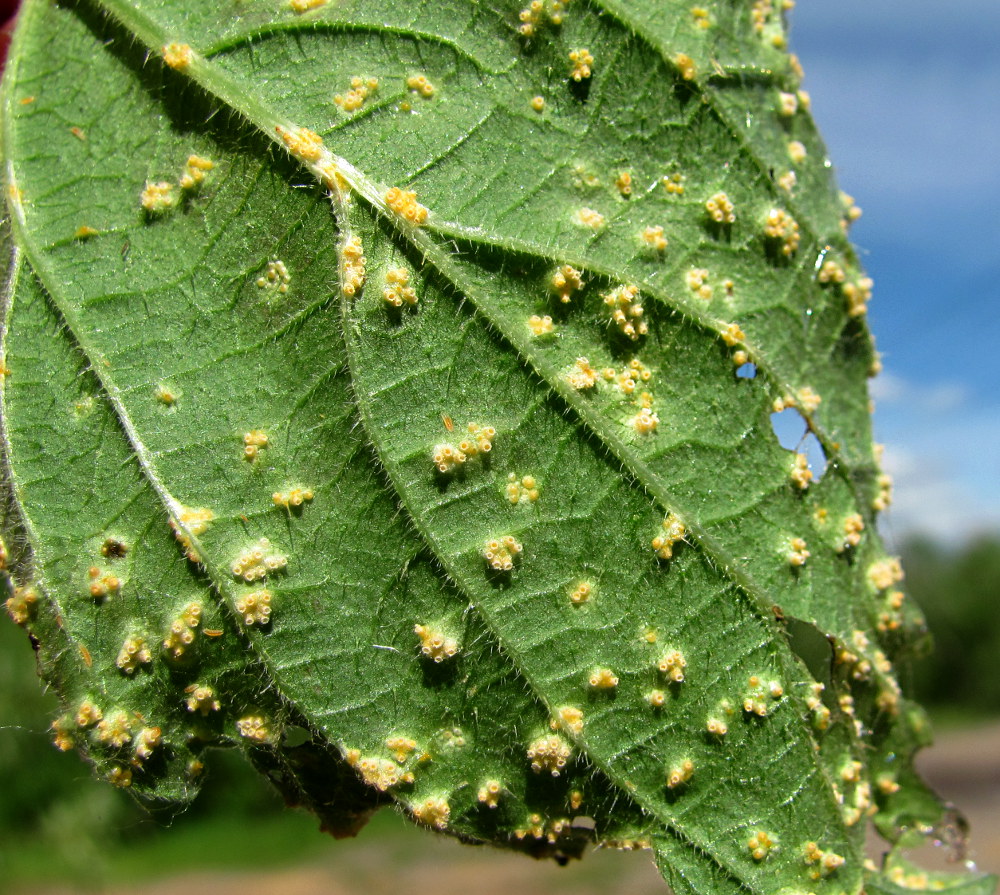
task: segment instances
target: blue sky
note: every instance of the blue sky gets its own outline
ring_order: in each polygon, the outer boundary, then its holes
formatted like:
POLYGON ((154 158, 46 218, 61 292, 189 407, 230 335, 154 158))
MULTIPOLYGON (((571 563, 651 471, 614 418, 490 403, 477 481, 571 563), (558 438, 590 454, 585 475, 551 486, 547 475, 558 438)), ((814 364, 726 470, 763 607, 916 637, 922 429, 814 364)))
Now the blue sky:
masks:
POLYGON ((852 194, 865 212, 851 232, 876 286, 869 314, 886 372, 874 382, 876 439, 886 443, 885 467, 896 477, 895 504, 884 522, 891 541, 917 528, 955 543, 983 530, 1000 531, 1000 51, 1000 2, 990 0, 800 0, 791 14, 792 49, 800 55, 814 114, 825 137, 841 188, 852 194))

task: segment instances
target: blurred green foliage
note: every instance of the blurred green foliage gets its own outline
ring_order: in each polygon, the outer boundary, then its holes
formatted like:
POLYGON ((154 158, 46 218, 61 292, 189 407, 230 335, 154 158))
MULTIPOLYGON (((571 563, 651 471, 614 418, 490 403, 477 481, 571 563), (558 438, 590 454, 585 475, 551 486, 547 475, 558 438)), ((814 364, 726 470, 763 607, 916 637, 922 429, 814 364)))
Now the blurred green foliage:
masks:
POLYGON ((1000 534, 982 536, 956 549, 949 549, 929 538, 912 538, 905 543, 902 552, 907 590, 925 612, 934 643, 932 657, 915 664, 913 682, 918 700, 932 711, 946 709, 951 715, 956 711, 969 717, 1000 713, 1000 676, 995 668, 1000 651, 1000 534))

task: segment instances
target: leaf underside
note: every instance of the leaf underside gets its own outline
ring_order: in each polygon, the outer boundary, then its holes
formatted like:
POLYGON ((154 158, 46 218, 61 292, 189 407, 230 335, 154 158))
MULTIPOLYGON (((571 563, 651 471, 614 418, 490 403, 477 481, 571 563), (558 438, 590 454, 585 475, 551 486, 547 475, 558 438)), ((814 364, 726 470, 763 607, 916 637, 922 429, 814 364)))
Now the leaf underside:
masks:
POLYGON ((41 671, 66 707, 53 726, 59 746, 81 749, 99 772, 157 807, 179 807, 195 796, 206 746, 234 746, 335 835, 349 835, 386 802, 456 837, 566 859, 593 843, 650 848, 675 893, 895 891, 900 886, 992 892, 990 877, 929 881, 898 860, 882 875, 863 866, 866 819, 901 847, 947 818, 911 768, 912 754, 928 740, 922 713, 901 694, 893 666, 921 644, 923 629, 875 532, 875 512, 888 500, 870 439, 866 380, 877 362, 863 314, 867 286, 844 232, 845 211, 783 45, 784 23, 769 3, 537 5, 339 3, 301 9, 253 0, 227 6, 105 2, 26 5, 4 84, 4 148, 14 247, 3 307, 3 430, 7 476, 18 514, 6 524, 5 558, 15 572, 7 610, 36 639, 41 671), (826 455, 822 476, 777 442, 770 415, 787 406, 826 455))

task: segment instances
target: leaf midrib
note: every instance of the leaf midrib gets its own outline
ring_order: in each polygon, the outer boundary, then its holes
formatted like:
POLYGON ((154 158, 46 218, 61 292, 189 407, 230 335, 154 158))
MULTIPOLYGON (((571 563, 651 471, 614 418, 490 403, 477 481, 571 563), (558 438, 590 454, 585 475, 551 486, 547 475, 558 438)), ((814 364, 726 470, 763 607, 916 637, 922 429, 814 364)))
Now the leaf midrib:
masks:
MULTIPOLYGON (((229 51, 263 36, 293 32, 305 26, 339 33, 356 31, 405 36, 444 46, 470 63, 481 75, 502 76, 510 70, 485 67, 476 55, 467 52, 450 39, 431 32, 409 30, 394 26, 357 25, 348 21, 325 18, 321 21, 300 23, 293 21, 231 35, 204 49, 205 60, 218 53, 229 51)), ((532 256, 570 264, 611 279, 619 279, 615 274, 599 265, 566 255, 556 259, 545 253, 542 247, 524 241, 493 236, 483 231, 454 222, 433 219, 427 228, 443 236, 457 235, 474 243, 518 251, 532 256)), ((800 408, 810 430, 815 434, 834 470, 851 491, 858 506, 865 506, 866 502, 837 442, 812 414, 800 408)), ((763 176, 769 166, 760 158, 743 129, 734 126, 714 91, 702 88, 699 94, 718 120, 725 125, 729 136, 763 176)), ((621 5, 611 0, 595 0, 595 4, 621 26, 634 32, 670 67, 676 69, 676 63, 662 42, 646 28, 629 22, 621 5)), ((643 283, 643 290, 666 307, 717 336, 719 329, 714 318, 690 304, 674 300, 654 284, 643 283)), ((778 195, 777 188, 765 177, 775 204, 788 209, 799 223, 804 243, 819 247, 832 245, 813 229, 811 218, 803 213, 793 196, 778 195)), ((782 394, 793 393, 797 390, 749 341, 744 340, 761 374, 782 394)), ((380 191, 368 196, 367 191, 359 189, 380 212, 386 214, 380 191)), ((122 0, 96 0, 110 9, 118 7, 122 0)), ((260 128, 274 140, 274 134, 266 125, 260 128)), ((804 273, 809 266, 803 260, 798 266, 804 273)), ((773 82, 777 77, 772 71, 767 78, 773 82)), ((233 107, 242 110, 239 104, 234 102, 233 107)), ((242 92, 234 80, 232 85, 242 92)), ((284 148, 280 140, 274 141, 284 148)))
MULTIPOLYGON (((561 377, 553 365, 534 355, 523 336, 501 315, 488 312, 489 300, 480 295, 425 229, 401 225, 399 232, 448 280, 474 301, 480 312, 518 352, 546 385, 568 404, 608 450, 612 452, 634 480, 650 493, 667 513, 677 513, 677 505, 658 482, 648 463, 633 455, 623 438, 593 419, 585 402, 561 377)), ((127 412, 118 389, 101 362, 102 355, 89 341, 74 310, 59 300, 54 278, 19 217, 14 224, 33 266, 78 339, 79 348, 89 357, 143 469, 148 471, 152 487, 171 516, 178 521, 183 508, 156 473, 152 458, 127 412)), ((253 99, 235 79, 206 59, 196 56, 186 73, 210 94, 241 114, 253 125, 285 150, 275 128, 292 127, 267 106, 253 99)), ((748 596, 776 639, 783 636, 771 613, 772 603, 766 592, 699 523, 680 514, 691 535, 728 578, 748 596)), ((160 25, 124 0, 96 0, 154 52, 172 38, 160 25)), ((385 205, 382 191, 350 162, 334 157, 342 175, 380 214, 398 224, 385 205)), ((816 626, 812 619, 801 619, 802 623, 816 626)), ((185 531, 197 547, 198 538, 185 531)), ((16 45, 11 60, 16 65, 16 45)), ((8 123, 7 143, 11 143, 8 123)))
MULTIPOLYGON (((399 232, 447 279, 473 300, 480 311, 542 380, 572 408, 605 447, 612 452, 634 480, 652 494, 666 513, 675 513, 683 518, 692 537, 738 587, 748 595, 777 638, 781 634, 771 616, 772 603, 766 592, 699 523, 678 512, 677 504, 659 483, 649 464, 634 455, 626 442, 593 416, 580 396, 562 380, 554 366, 536 355, 524 337, 501 315, 486 310, 491 302, 471 286, 448 256, 424 229, 402 226, 399 232)), ((196 56, 186 73, 206 91, 240 114, 285 151, 284 143, 276 133, 276 127, 293 127, 265 104, 255 101, 234 78, 205 58, 196 56)), ((152 486, 172 517, 179 518, 181 506, 155 473, 149 453, 124 407, 118 388, 104 372, 100 352, 86 339, 73 309, 60 302, 60 308, 103 384, 142 467, 150 470, 152 486)), ((156 22, 125 0, 95 0, 152 50, 157 51, 172 37, 156 22)), ((379 213, 395 223, 395 217, 386 209, 382 190, 349 162, 333 157, 344 177, 379 213)), ((15 223, 36 272, 45 280, 47 289, 56 301, 57 290, 52 289, 55 278, 42 276, 46 266, 19 218, 15 223)), ((690 318, 695 324, 717 333, 706 314, 695 318, 687 307, 676 307, 677 312, 690 318)), ((847 465, 837 461, 833 465, 856 492, 857 485, 849 475, 847 465)), ((800 619, 803 623, 815 626, 813 619, 800 619)), ((607 276, 613 276, 593 265, 595 271, 607 276)), ((16 66, 16 46, 11 61, 16 66)), ((8 106, 13 98, 6 96, 8 106)))
MULTIPOLYGON (((206 50, 204 55, 197 55, 185 73, 212 95, 244 116, 251 125, 287 152, 287 148, 275 131, 277 127, 292 128, 296 123, 283 119, 278 112, 249 94, 240 82, 208 58, 212 51, 206 50)), ((168 42, 180 39, 124 0, 93 0, 117 18, 156 54, 168 42)), ((820 425, 815 415, 800 408, 800 412, 821 444, 831 467, 850 490, 858 507, 865 507, 867 503, 835 439, 820 425)), ((552 259, 537 246, 504 239, 493 240, 485 233, 467 229, 458 224, 436 220, 433 215, 424 230, 439 232, 445 237, 458 233, 473 242, 521 251, 539 257, 552 259)), ((376 184, 350 162, 331 153, 332 159, 350 185, 387 219, 394 220, 384 203, 384 188, 376 184)), ((657 286, 644 284, 642 289, 661 304, 718 338, 720 322, 691 305, 673 300, 657 286)), ((719 120, 725 124, 731 137, 761 173, 767 168, 741 130, 734 128, 711 91, 702 89, 700 93, 719 120)), ((676 67, 670 55, 656 38, 643 29, 633 28, 626 21, 619 5, 606 0, 607 11, 621 26, 633 29, 668 66, 676 67)), ((754 351, 752 343, 747 342, 759 371, 782 395, 797 392, 766 358, 754 351)), ((777 204, 794 211, 803 234, 811 237, 810 242, 818 246, 823 242, 812 229, 808 217, 801 214, 791 197, 778 197, 772 184, 770 188, 777 204)), ((405 227, 400 230, 420 251, 428 248, 423 230, 405 227)), ((611 280, 621 279, 600 266, 577 259, 581 266, 611 280)), ((530 347, 509 339, 523 356, 531 360, 530 347)), ((436 34, 431 39, 454 50, 453 42, 436 34)), ((476 59, 462 51, 479 71, 488 71, 476 59)), ((349 23, 329 23, 333 27, 355 30, 349 23)), ((407 33, 400 28, 387 28, 388 33, 407 33)), ((575 263, 567 257, 558 259, 561 263, 575 263)), ((663 508, 673 511, 666 501, 663 508)), ((366 25, 363 30, 378 30, 366 25)))
MULTIPOLYGON (((29 234, 23 217, 15 219, 15 228, 32 266, 72 332, 80 349, 88 359, 150 486, 166 510, 202 557, 206 572, 219 594, 227 594, 229 582, 195 535, 180 521, 184 507, 173 495, 156 470, 153 453, 146 446, 128 412, 120 390, 101 360, 103 355, 89 339, 74 308, 60 296, 55 275, 29 234)), ((254 101, 229 76, 202 58, 197 58, 188 74, 210 93, 244 115, 255 126, 284 148, 274 133, 275 127, 287 127, 267 105, 254 101)), ((763 624, 770 627, 775 641, 782 637, 770 615, 770 604, 761 591, 698 524, 692 521, 688 526, 707 554, 715 559, 728 576, 757 605, 763 624)), ((581 419, 587 420, 586 407, 550 366, 535 360, 501 314, 495 318, 482 309, 489 302, 480 297, 475 305, 546 383, 576 410, 581 419), (546 371, 556 383, 548 382, 546 371)), ((414 228, 402 228, 405 236, 442 275, 475 301, 477 291, 469 286, 458 267, 425 231, 414 228)), ((169 39, 155 22, 121 0, 97 0, 154 51, 169 39)), ((646 463, 630 456, 625 443, 612 432, 591 422, 590 427, 602 443, 610 446, 638 483, 653 478, 646 463)), ((393 221, 376 186, 350 163, 338 159, 344 178, 380 213, 393 221)), ((703 848, 654 803, 652 808, 663 824, 697 851, 703 848)), ((766 892, 747 882, 713 853, 709 857, 722 872, 761 895, 766 892)), ((625 792, 631 792, 628 780, 599 760, 605 774, 625 792)), ((672 502, 660 487, 646 487, 666 511, 673 511, 672 502)), ((270 675, 274 659, 252 639, 252 648, 270 675)), ((538 697, 545 704, 544 691, 526 672, 523 661, 514 665, 530 684, 538 697)), ((491 626, 513 660, 519 653, 491 626)), ((414 515, 410 514, 426 543, 434 542, 414 515)), ((6 117, 8 146, 11 116, 6 117)))
MULTIPOLYGON (((410 504, 393 477, 391 465, 387 463, 386 468, 393 489, 423 541, 432 547, 448 579, 469 598, 470 605, 480 614, 518 670, 554 718, 556 712, 544 689, 531 672, 521 650, 506 637, 489 609, 471 597, 470 589, 465 585, 465 574, 443 548, 423 518, 410 504)), ((703 846, 682 819, 670 816, 659 803, 652 799, 611 762, 642 747, 642 742, 632 743, 621 752, 603 757, 590 752, 585 735, 568 734, 596 766, 620 789, 661 821, 667 831, 697 852, 706 854, 703 846)), ((357 357, 356 341, 350 330, 350 300, 342 294, 341 303, 345 345, 351 366, 356 369, 362 361, 357 357)), ((766 895, 766 891, 745 878, 722 857, 714 851, 706 855, 716 867, 747 890, 766 895)), ((341 238, 343 243, 352 236, 347 195, 335 192, 332 198, 342 230, 341 238)), ((379 425, 370 416, 366 402, 358 401, 358 410, 371 441, 382 450, 379 425)), ((448 258, 431 258, 432 242, 424 252, 425 260, 436 261, 435 267, 465 294, 470 294, 455 277, 448 277, 448 258)), ((812 767, 808 778, 819 776, 829 782, 817 761, 812 767)), ((761 616, 762 626, 775 628, 769 611, 765 609, 761 616)), ((834 806, 833 796, 828 786, 823 787, 824 792, 829 798, 830 805, 834 806)), ((500 331, 507 341, 512 342, 510 334, 500 331)), ((773 634, 773 640, 780 640, 780 634, 773 634)), ((491 321, 499 328, 500 322, 491 321)))

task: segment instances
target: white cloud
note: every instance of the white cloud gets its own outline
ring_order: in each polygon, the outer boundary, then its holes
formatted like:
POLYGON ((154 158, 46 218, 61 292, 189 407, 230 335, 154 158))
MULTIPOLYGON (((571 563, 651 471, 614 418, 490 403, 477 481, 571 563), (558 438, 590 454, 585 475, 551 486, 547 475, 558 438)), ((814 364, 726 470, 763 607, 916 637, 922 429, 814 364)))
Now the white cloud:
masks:
POLYGON ((876 398, 875 429, 878 439, 886 442, 883 466, 895 479, 894 502, 882 525, 888 532, 903 535, 917 530, 948 542, 956 542, 986 530, 1000 531, 1000 463, 993 448, 1000 440, 1000 415, 995 404, 978 402, 967 387, 949 382, 923 383, 889 372, 873 381, 872 393, 876 398))
POLYGON ((957 382, 915 383, 891 372, 885 372, 870 382, 870 394, 876 405, 907 404, 911 406, 915 413, 924 412, 942 414, 961 409, 969 397, 969 388, 965 385, 957 382))
POLYGON ((898 541, 907 534, 919 532, 947 544, 959 543, 983 532, 1000 530, 1000 504, 987 492, 976 491, 954 476, 953 468, 918 452, 890 444, 885 448, 884 467, 893 476, 895 484, 893 504, 881 520, 881 526, 892 541, 898 541))
POLYGON ((869 383, 869 392, 871 397, 877 404, 898 402, 905 397, 908 387, 904 379, 886 370, 869 383))

